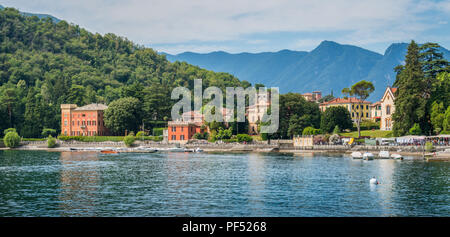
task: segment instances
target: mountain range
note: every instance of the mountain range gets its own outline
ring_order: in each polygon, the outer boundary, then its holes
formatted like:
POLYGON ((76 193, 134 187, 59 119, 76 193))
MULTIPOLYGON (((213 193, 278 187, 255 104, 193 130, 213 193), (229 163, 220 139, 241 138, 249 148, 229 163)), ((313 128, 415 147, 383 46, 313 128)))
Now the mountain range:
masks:
MULTIPOLYGON (((278 52, 246 53, 233 54, 221 51, 208 53, 200 53, 186 52, 174 55, 164 53, 169 61, 182 61, 214 71, 231 73, 241 80, 245 80, 253 83, 261 83, 268 87, 279 87, 281 93, 292 92, 304 93, 319 90, 324 95, 332 93, 336 96, 340 96, 343 88, 348 87, 361 80, 371 81, 375 85, 375 90, 369 98, 372 102, 380 99, 387 86, 392 86, 395 79, 394 67, 404 63, 408 43, 393 43, 386 50, 383 55, 360 47, 340 44, 332 41, 323 41, 313 50, 309 52, 302 51, 282 50, 278 52)), ((441 46, 440 50, 446 59, 450 59, 450 52, 441 46)))

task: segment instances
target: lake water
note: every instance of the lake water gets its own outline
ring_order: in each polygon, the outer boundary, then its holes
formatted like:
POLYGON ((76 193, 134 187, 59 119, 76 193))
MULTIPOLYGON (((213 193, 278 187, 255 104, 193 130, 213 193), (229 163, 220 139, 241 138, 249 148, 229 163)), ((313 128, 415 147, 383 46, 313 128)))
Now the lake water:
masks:
POLYGON ((209 153, 170 153, 103 155, 99 153, 79 152, 11 151, 0 151, 0 216, 284 216, 291 217, 332 216, 450 216, 450 162, 438 162, 382 160, 364 161, 337 155, 300 156, 289 154, 270 154, 248 153, 241 154, 209 153), (376 186, 368 184, 373 175, 382 183, 376 186))

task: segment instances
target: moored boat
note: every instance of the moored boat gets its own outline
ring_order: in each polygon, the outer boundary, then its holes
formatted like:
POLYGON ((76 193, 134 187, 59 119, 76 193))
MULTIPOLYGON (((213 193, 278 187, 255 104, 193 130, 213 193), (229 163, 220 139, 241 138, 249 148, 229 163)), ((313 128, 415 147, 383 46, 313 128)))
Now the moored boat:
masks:
POLYGON ((380 151, 378 155, 380 159, 381 158, 386 159, 390 158, 390 155, 389 151, 380 151))
POLYGON ((351 154, 352 158, 357 159, 362 159, 362 155, 361 152, 352 152, 351 154))
POLYGON ((365 152, 363 155, 363 159, 368 160, 373 160, 374 159, 374 155, 373 154, 369 152, 365 152))
POLYGON ((101 150, 100 152, 104 154, 118 154, 119 152, 118 151, 110 150, 101 150))
POLYGON ((392 153, 391 158, 401 160, 403 160, 403 157, 399 154, 393 154, 392 153))

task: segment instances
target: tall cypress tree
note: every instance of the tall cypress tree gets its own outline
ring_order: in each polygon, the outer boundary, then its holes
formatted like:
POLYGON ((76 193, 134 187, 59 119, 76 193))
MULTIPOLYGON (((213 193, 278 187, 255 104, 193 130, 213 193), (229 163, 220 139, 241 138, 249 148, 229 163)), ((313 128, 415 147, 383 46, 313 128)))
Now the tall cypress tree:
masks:
POLYGON ((426 103, 427 103, 425 91, 426 85, 424 78, 424 74, 422 69, 422 65, 420 61, 420 53, 419 46, 412 40, 408 47, 408 51, 406 57, 405 64, 398 72, 397 78, 394 86, 399 88, 397 89, 395 103, 395 111, 393 115, 394 125, 393 124, 394 135, 399 136, 407 134, 410 128, 417 122, 423 130, 429 126, 427 119, 426 103))
POLYGON ((440 46, 436 43, 424 43, 420 48, 419 59, 422 65, 422 69, 424 73, 424 80, 425 86, 424 91, 424 95, 427 100, 426 107, 426 119, 428 122, 422 128, 425 134, 430 135, 433 130, 431 120, 431 110, 433 102, 439 99, 442 95, 442 90, 438 84, 437 75, 442 72, 449 71, 450 67, 448 61, 443 58, 443 54, 439 50, 440 46))

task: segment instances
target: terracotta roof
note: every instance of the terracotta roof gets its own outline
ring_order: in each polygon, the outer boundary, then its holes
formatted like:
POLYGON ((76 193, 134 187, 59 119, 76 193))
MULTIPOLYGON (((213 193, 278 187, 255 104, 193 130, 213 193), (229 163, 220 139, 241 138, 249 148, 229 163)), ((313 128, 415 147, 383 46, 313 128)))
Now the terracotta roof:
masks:
POLYGON ((399 88, 390 88, 392 93, 394 94, 397 90, 399 88))
POLYGON ((109 107, 107 105, 103 104, 88 104, 90 105, 86 105, 81 107, 79 107, 74 110, 80 111, 101 110, 105 110, 109 107))
POLYGON ((363 101, 354 97, 351 97, 346 99, 344 98, 336 98, 330 101, 319 104, 321 105, 336 104, 340 104, 357 103, 365 103, 363 104, 372 103, 368 101, 363 101))

